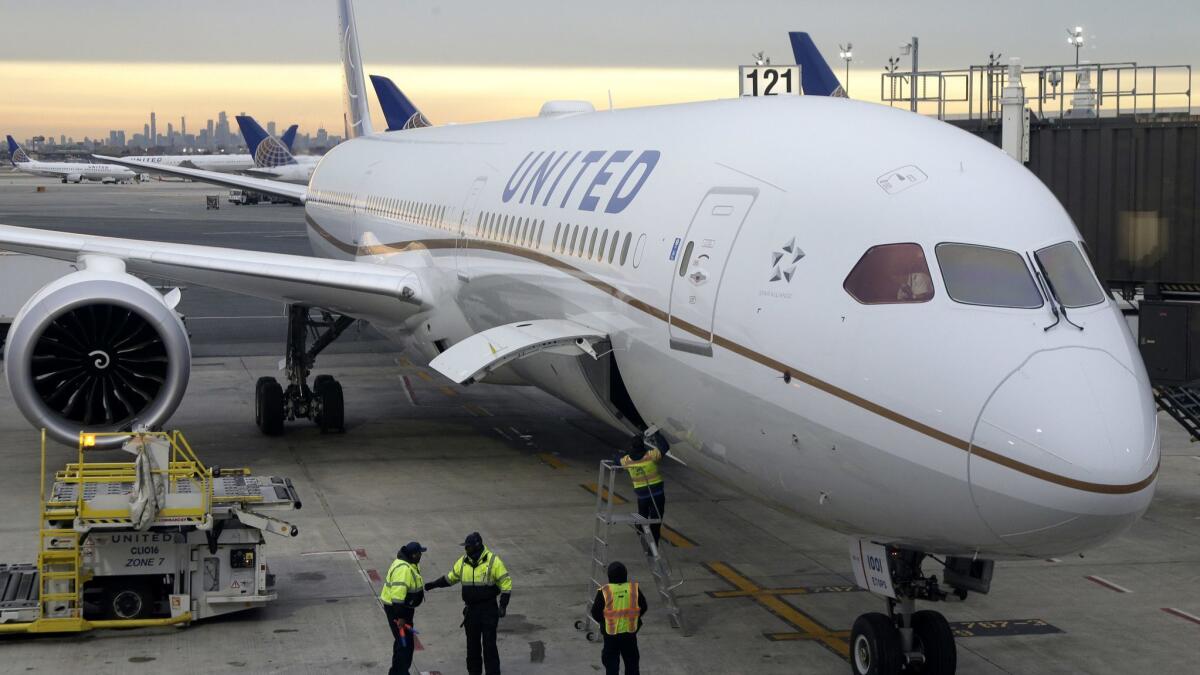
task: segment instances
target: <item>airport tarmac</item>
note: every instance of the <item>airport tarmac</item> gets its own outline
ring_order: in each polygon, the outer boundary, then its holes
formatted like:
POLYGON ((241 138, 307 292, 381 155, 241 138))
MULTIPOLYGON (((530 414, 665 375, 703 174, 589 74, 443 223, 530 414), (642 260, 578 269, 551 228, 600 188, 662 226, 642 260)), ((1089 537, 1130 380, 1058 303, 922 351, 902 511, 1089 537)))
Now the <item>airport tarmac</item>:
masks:
MULTIPOLYGON (((390 637, 376 602, 380 579, 399 545, 415 538, 430 548, 421 565, 429 581, 447 571, 465 534, 476 529, 508 565, 514 580, 513 601, 499 629, 505 673, 590 673, 600 671, 598 648, 572 627, 580 616, 587 578, 597 463, 625 444, 621 435, 530 387, 456 386, 365 330, 344 338, 318 361, 317 373, 333 373, 345 388, 347 433, 323 436, 309 423, 291 423, 284 437, 264 438, 253 425, 255 378, 274 373, 285 333, 280 305, 189 287, 181 305, 196 340, 191 386, 171 426, 182 430, 206 462, 293 478, 305 507, 287 517, 301 529, 296 539, 269 538, 269 564, 278 577, 279 600, 261 610, 179 629, 100 631, 80 636, 0 638, 4 672, 383 672, 390 659, 390 637)), ((1163 457, 1156 497, 1147 515, 1121 538, 1081 558, 997 563, 991 594, 939 606, 958 631, 959 673, 1064 673, 1193 672, 1200 655, 1200 450, 1165 414, 1160 419, 1163 457)), ((858 613, 881 610, 884 603, 853 587, 845 537, 786 515, 676 463, 665 463, 671 545, 665 549, 682 578, 681 601, 690 636, 671 630, 653 593, 640 644, 646 673, 846 673, 847 632, 858 613)), ((205 212, 203 196, 227 191, 194 184, 155 182, 132 186, 76 185, 0 174, 0 224, 295 253, 307 252, 301 209, 282 205, 232 206, 205 212)), ((6 386, 0 389, 0 549, 3 562, 33 561, 36 553, 37 435, 16 410, 6 386)), ((465 673, 458 590, 432 591, 416 615, 421 645, 414 664, 421 672, 465 673)), ((617 531, 612 546, 650 591, 649 574, 633 534, 617 531)), ((73 452, 63 447, 51 453, 55 463, 68 462, 73 452)))

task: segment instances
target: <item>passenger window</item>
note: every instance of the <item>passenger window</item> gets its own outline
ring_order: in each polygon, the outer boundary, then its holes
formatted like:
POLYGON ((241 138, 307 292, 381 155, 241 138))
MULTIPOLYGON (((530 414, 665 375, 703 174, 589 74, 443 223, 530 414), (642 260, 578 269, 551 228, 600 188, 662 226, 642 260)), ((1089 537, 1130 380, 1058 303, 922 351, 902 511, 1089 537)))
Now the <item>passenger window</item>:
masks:
POLYGON ((1104 300, 1104 294, 1099 282, 1087 265, 1080 251, 1074 243, 1068 241, 1038 250, 1035 255, 1043 267, 1052 291, 1061 303, 1068 308, 1076 308, 1098 304, 1104 300))
POLYGON ((1016 252, 997 248, 953 243, 941 243, 936 246, 935 251, 947 293, 954 301, 967 304, 1002 307, 1034 309, 1042 306, 1043 298, 1028 270, 1025 260, 1016 252))
POLYGON ((603 261, 605 254, 606 243, 609 235, 609 230, 605 229, 600 239, 597 256, 598 260, 603 261))
POLYGON ((540 248, 543 238, 545 222, 543 219, 539 224, 537 234, 536 236, 535 247, 540 248))
POLYGON ((610 248, 608 255, 608 263, 611 264, 614 262, 615 255, 620 237, 620 230, 614 232, 610 248))
POLYGON ((632 240, 631 233, 626 233, 626 235, 622 247, 620 259, 620 263, 623 267, 626 262, 632 240))
POLYGON ((689 241, 685 248, 680 260, 678 275, 681 278, 685 276, 694 246, 694 241, 689 241))
POLYGON ((575 248, 579 232, 579 226, 575 225, 573 228, 570 243, 567 247, 566 252, 569 255, 575 248))
POLYGON ((589 228, 585 226, 583 229, 582 236, 577 247, 574 252, 576 256, 582 256, 583 251, 586 246, 588 235, 588 230, 589 228))
POLYGON ((593 258, 595 249, 597 235, 598 233, 598 228, 592 230, 591 237, 589 241, 587 255, 588 259, 593 258))
POLYGON ((557 252, 559 248, 559 240, 561 227, 561 223, 557 223, 553 236, 552 251, 557 252))
POLYGON ((844 281, 843 288, 859 302, 865 304, 885 304, 926 302, 934 296, 934 290, 922 248, 913 242, 873 246, 863 255, 844 281))

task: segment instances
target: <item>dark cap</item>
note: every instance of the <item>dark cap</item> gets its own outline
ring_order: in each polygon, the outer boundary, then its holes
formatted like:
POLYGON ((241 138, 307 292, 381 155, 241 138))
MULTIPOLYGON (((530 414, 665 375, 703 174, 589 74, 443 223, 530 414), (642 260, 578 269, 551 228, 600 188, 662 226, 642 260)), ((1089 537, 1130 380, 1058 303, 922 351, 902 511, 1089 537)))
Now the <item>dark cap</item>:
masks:
POLYGON ((462 544, 463 547, 482 546, 483 542, 481 535, 477 532, 473 532, 467 536, 462 544))
POLYGON ((401 549, 401 553, 410 555, 414 553, 427 551, 428 549, 421 546, 417 541, 412 541, 405 545, 401 549))

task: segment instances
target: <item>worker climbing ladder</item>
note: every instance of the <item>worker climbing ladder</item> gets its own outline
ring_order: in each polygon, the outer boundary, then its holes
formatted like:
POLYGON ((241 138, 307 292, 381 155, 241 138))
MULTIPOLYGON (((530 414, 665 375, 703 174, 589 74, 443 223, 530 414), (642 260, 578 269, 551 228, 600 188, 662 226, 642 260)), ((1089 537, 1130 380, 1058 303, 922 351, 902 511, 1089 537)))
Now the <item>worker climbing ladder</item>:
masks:
POLYGON ((575 627, 580 630, 587 630, 587 640, 592 641, 599 639, 599 627, 591 616, 590 607, 597 590, 607 582, 607 569, 609 562, 609 542, 613 525, 630 525, 637 534, 654 581, 660 606, 664 607, 673 628, 678 629, 683 636, 688 634, 676 597, 676 591, 683 581, 674 581, 670 563, 663 551, 654 541, 650 526, 663 523, 661 514, 654 518, 647 518, 635 512, 615 512, 614 507, 618 498, 615 492, 616 476, 628 470, 618 462, 606 460, 600 462, 597 484, 595 513, 590 558, 590 579, 584 605, 583 619, 576 622, 575 627))

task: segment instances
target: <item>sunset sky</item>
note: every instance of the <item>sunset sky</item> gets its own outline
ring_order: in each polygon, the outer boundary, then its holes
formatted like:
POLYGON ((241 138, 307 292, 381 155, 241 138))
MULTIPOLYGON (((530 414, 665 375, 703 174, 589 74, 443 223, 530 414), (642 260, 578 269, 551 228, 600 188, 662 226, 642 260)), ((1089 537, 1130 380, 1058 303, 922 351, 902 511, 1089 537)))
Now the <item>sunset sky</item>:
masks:
MULTIPOLYGON (((913 33, 921 37, 921 69, 954 68, 985 62, 989 50, 1020 56, 1026 64, 1067 63, 1075 56, 1066 43, 1065 27, 1083 24, 1088 42, 1081 57, 1087 62, 1136 60, 1141 64, 1187 64, 1200 60, 1194 31, 1200 24, 1200 2, 1145 2, 1136 14, 1114 0, 1039 2, 1016 0, 975 13, 966 2, 810 2, 794 0, 731 3, 706 0, 643 2, 611 0, 600 5, 546 0, 501 3, 472 0, 359 0, 356 4, 366 71, 391 76, 435 123, 531 116, 549 98, 581 98, 605 108, 610 90, 617 107, 737 96, 737 65, 749 62, 751 53, 763 49, 777 64, 792 61, 786 31, 808 29, 841 78, 838 41, 855 42, 850 91, 855 98, 878 100, 880 68, 913 33)), ((264 122, 297 123, 309 133, 322 123, 333 133, 341 133, 340 72, 337 63, 335 4, 330 0, 276 0, 149 3, 141 0, 27 2, 0 0, 0 126, 21 139, 35 134, 104 135, 112 128, 139 132, 151 109, 158 113, 160 129, 186 115, 192 132, 219 111, 251 113, 264 122)))

